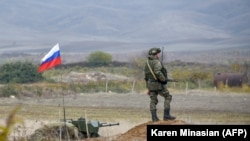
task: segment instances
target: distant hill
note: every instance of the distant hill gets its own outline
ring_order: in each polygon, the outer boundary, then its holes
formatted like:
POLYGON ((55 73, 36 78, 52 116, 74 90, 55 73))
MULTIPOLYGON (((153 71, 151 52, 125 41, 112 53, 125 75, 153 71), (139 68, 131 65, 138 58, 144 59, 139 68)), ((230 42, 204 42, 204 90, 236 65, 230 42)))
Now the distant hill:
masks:
POLYGON ((20 52, 45 54, 54 44, 59 43, 62 51, 66 53, 89 53, 93 51, 100 50, 112 53, 127 53, 145 50, 154 46, 166 46, 169 51, 191 51, 199 50, 250 46, 250 2, 245 0, 238 1, 234 0, 211 0, 207 1, 189 0, 168 1, 164 0, 146 0, 127 1, 121 0, 110 0, 106 1, 94 0, 76 0, 72 1, 66 0, 52 0, 54 1, 45 0, 41 1, 37 0, 8 0, 0 1, 0 53, 15 53, 20 52))
MULTIPOLYGON (((178 61, 187 62, 210 63, 222 64, 239 63, 244 64, 242 63, 246 62, 250 63, 250 48, 248 47, 236 47, 234 48, 218 49, 204 50, 192 51, 194 50, 186 51, 170 51, 166 48, 164 48, 164 62, 178 61)), ((41 59, 46 54, 32 53, 3 53, 1 54, 0 55, 0 61, 1 59, 0 65, 7 62, 12 61, 30 61, 34 63, 39 64, 41 59)), ((143 50, 139 51, 132 51, 128 53, 126 51, 125 53, 115 52, 109 53, 112 55, 113 61, 124 62, 129 62, 133 60, 134 58, 138 58, 145 57, 146 60, 146 58, 147 50, 143 50)), ((80 63, 86 61, 86 59, 89 54, 89 53, 80 52, 78 53, 72 53, 62 52, 61 56, 63 61, 63 64, 70 64, 70 62, 73 66, 79 64, 80 62, 79 66, 84 66, 84 63, 80 63)))

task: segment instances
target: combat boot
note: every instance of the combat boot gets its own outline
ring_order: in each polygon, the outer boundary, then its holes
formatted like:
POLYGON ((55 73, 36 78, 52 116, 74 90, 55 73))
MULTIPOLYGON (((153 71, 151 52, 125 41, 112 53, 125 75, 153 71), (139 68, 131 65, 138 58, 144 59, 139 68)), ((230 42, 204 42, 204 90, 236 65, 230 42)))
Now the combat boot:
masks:
POLYGON ((175 117, 170 115, 170 109, 164 109, 164 115, 163 120, 166 120, 164 121, 169 120, 175 120, 177 118, 175 117))
POLYGON ((159 121, 159 118, 157 116, 157 110, 151 110, 152 121, 154 122, 159 121))

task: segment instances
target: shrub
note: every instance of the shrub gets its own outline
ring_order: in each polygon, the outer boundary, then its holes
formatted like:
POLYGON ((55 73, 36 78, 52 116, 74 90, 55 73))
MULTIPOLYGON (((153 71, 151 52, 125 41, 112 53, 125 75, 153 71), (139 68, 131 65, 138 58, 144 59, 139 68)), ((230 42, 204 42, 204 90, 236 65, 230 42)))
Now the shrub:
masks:
POLYGON ((102 66, 109 65, 112 61, 112 56, 109 54, 101 51, 97 51, 92 53, 88 56, 88 62, 94 66, 102 66))
POLYGON ((42 75, 41 74, 37 72, 37 66, 29 62, 10 62, 12 63, 7 63, 0 67, 0 83, 31 83, 39 81, 43 79, 42 75))

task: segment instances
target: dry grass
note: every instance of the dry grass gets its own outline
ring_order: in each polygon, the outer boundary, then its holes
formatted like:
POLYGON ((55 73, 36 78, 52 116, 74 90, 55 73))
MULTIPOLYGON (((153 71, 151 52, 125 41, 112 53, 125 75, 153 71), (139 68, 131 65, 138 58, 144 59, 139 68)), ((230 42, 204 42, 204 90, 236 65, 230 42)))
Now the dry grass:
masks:
MULTIPOLYGON (((117 119, 124 120, 132 122, 138 122, 146 119, 150 120, 149 110, 145 109, 133 108, 135 109, 127 108, 114 108, 98 107, 100 108, 92 107, 65 107, 66 119, 76 119, 80 117, 84 117, 84 114, 86 111, 88 119, 93 119, 101 121, 116 122, 117 119)), ((246 122, 250 122, 249 114, 239 113, 234 113, 214 111, 207 112, 197 111, 178 111, 174 113, 180 118, 186 119, 192 121, 192 120, 205 121, 208 119, 212 122, 225 121, 229 121, 246 122)), ((53 121, 63 119, 63 108, 61 107, 50 106, 38 105, 22 105, 22 108, 18 112, 18 116, 22 117, 22 119, 27 120, 40 120, 53 121)), ((12 106, 0 106, 1 116, 0 114, 0 119, 3 119, 7 117, 11 111, 16 106, 12 106)), ((163 115, 162 111, 159 111, 159 118, 163 115)))
POLYGON ((16 115, 20 108, 20 106, 16 106, 9 114, 7 118, 6 117, 6 122, 5 126, 1 125, 0 126, 0 141, 7 141, 8 139, 9 133, 10 135, 12 131, 14 126, 18 123, 22 123, 22 121, 17 118, 16 119, 16 115))
MULTIPOLYGON (((108 108, 98 107, 100 108, 92 107, 65 107, 65 114, 67 119, 75 119, 80 117, 84 117, 86 111, 88 119, 94 119, 107 121, 116 121, 116 119, 124 119, 128 120, 135 121, 135 122, 142 118, 148 117, 148 110, 144 109, 140 109, 122 108, 124 109, 118 108, 108 108)), ((63 116, 63 107, 54 106, 36 105, 22 105, 22 107, 18 113, 18 115, 22 117, 23 119, 38 120, 59 120, 59 116, 62 120, 63 116)), ((1 115, 0 116, 1 119, 5 118, 9 113, 11 109, 16 106, 10 105, 6 105, 4 106, 0 106, 1 115)))
MULTIPOLYGON (((134 109, 128 108, 116 108, 98 107, 100 108, 92 107, 65 107, 65 111, 66 119, 76 119, 80 117, 85 117, 85 111, 87 114, 87 118, 90 119, 97 120, 105 122, 112 122, 127 121, 133 123, 137 123, 146 121, 150 119, 150 112, 146 109, 132 108, 134 109)), ((211 112, 203 111, 178 111, 174 113, 179 119, 182 119, 188 122, 197 123, 230 123, 250 123, 249 113, 233 113, 229 112, 209 111, 211 112)), ((55 121, 63 119, 63 107, 50 106, 40 105, 22 105, 22 107, 17 114, 25 120, 43 121, 55 121)), ((0 114, 0 119, 6 118, 11 111, 15 106, 8 105, 4 106, 0 106, 1 116, 0 114)), ((161 117, 163 115, 163 111, 159 111, 157 116, 161 117)))

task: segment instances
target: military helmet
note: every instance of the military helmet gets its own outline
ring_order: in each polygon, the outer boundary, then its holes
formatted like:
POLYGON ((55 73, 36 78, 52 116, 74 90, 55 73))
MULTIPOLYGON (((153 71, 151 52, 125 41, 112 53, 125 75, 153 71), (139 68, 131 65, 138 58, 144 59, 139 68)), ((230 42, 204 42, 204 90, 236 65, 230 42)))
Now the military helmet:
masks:
POLYGON ((148 53, 150 55, 156 55, 156 54, 161 52, 161 49, 159 48, 151 48, 148 53))

